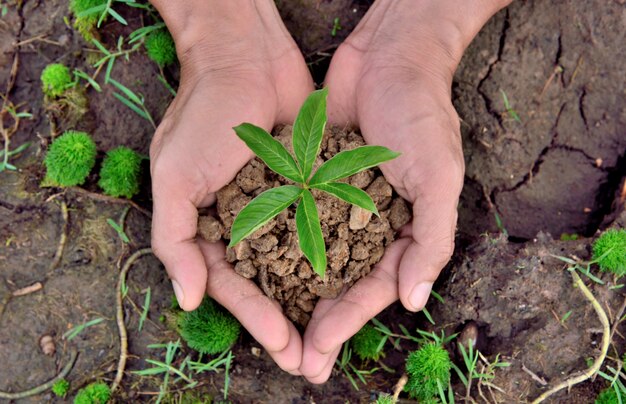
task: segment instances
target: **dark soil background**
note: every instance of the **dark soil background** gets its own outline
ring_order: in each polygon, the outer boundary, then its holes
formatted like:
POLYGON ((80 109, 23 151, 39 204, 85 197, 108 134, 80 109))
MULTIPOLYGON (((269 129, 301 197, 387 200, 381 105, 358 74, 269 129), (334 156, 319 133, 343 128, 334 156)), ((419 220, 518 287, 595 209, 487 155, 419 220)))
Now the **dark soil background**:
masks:
MULTIPOLYGON (((495 393, 494 401, 506 403, 528 401, 547 389, 522 370, 523 365, 553 386, 574 371, 583 369, 587 358, 596 356, 600 337, 596 315, 553 255, 590 257, 590 239, 554 242, 565 232, 591 237, 610 224, 626 227, 623 209, 626 168, 626 77, 623 72, 626 8, 620 1, 518 1, 491 19, 469 48, 457 72, 453 89, 454 103, 461 117, 467 169, 458 225, 457 254, 434 288, 445 298, 445 305, 432 300, 428 307, 437 325, 429 325, 422 314, 410 314, 395 304, 377 318, 397 332, 399 323, 407 327, 453 332, 471 320, 479 324, 484 352, 491 360, 500 352, 513 366, 497 372, 494 383, 506 393, 495 393), (520 120, 504 104, 503 92, 520 120), (564 325, 560 320, 571 309, 572 314, 564 325)), ((115 286, 118 276, 117 261, 136 249, 149 245, 150 219, 131 208, 125 225, 132 244, 125 248, 105 219, 118 219, 126 207, 122 204, 108 203, 71 189, 53 198, 55 190, 37 188, 42 174, 41 162, 51 128, 42 104, 39 76, 46 64, 58 61, 91 73, 89 45, 65 24, 67 1, 27 1, 20 7, 9 1, 6 15, 0 18, 0 88, 4 89, 16 64, 15 84, 9 98, 33 114, 11 139, 12 146, 32 142, 27 152, 11 161, 22 170, 0 173, 0 391, 21 391, 50 379, 65 364, 71 345, 81 353, 69 377, 74 391, 95 379, 112 380, 119 350, 115 313, 115 286), (61 264, 50 269, 64 224, 59 204, 62 199, 69 207, 68 239, 61 264), (99 316, 106 319, 68 343, 59 338, 67 329, 99 316), (39 338, 46 333, 55 336, 56 354, 50 357, 39 351, 39 338), (43 290, 21 297, 11 297, 12 291, 42 281, 43 290)), ((278 370, 267 354, 253 355, 250 348, 259 346, 246 334, 235 347, 229 398, 233 402, 327 403, 367 402, 379 392, 389 392, 401 375, 409 343, 394 351, 389 345, 383 362, 396 373, 378 372, 357 392, 337 369, 328 383, 318 387, 278 370)), ((370 1, 326 0, 281 0, 276 2, 290 31, 302 49, 318 81, 322 79, 332 53, 366 11, 370 1), (332 36, 333 21, 338 16, 342 29, 332 36)), ((169 307, 172 294, 164 269, 154 257, 145 257, 134 266, 128 278, 129 293, 125 307, 131 354, 127 370, 145 369, 144 359, 157 355, 145 346, 178 339, 158 318, 169 307), (152 291, 149 319, 140 333, 137 326, 146 287, 152 291)), ((112 86, 104 86, 101 94, 89 89, 90 111, 76 128, 92 132, 101 153, 117 145, 126 145, 146 155, 154 128, 112 97, 112 86)), ((172 97, 157 79, 159 70, 141 51, 117 62, 112 77, 144 95, 151 114, 160 118, 172 97)), ((159 384, 157 378, 142 378, 127 372, 119 402, 152 401, 159 384)), ((139 11, 123 10, 130 27, 109 21, 101 30, 102 41, 112 48, 119 37, 142 25, 139 11)), ((559 394, 552 402, 589 403, 604 384, 600 379, 559 394)), ((623 292, 593 285, 592 289, 607 311, 614 316, 624 299, 623 292)), ((203 378, 200 389, 219 398, 224 375, 203 378)), ((150 209, 147 177, 145 190, 135 202, 150 209)), ((53 401, 49 392, 21 402, 53 401)), ((613 341, 622 354, 624 341, 618 332, 613 341)), ((177 77, 176 69, 164 72, 171 81, 177 77)), ((93 180, 85 188, 97 191, 93 180)))

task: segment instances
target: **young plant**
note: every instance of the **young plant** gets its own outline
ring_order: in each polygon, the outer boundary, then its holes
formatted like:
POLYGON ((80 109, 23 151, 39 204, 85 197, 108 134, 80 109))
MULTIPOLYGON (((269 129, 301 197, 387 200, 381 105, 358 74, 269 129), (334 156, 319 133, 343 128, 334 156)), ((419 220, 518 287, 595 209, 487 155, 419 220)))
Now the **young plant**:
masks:
POLYGON ((209 298, 205 298, 202 303, 196 310, 189 312, 181 312, 179 316, 178 323, 179 332, 181 336, 187 343, 189 347, 201 353, 208 354, 214 354, 222 352, 229 348, 235 343, 239 336, 240 332, 240 325, 234 317, 217 305, 214 301, 209 298))
POLYGON ((154 31, 148 34, 145 43, 148 56, 161 67, 174 63, 177 59, 175 44, 172 37, 167 28, 163 28, 154 31))
POLYGON ((70 387, 70 383, 65 379, 60 379, 54 383, 52 387, 52 391, 57 397, 64 398, 67 394, 69 391, 70 387))
POLYGON ((593 260, 599 264, 601 270, 610 272, 620 276, 626 275, 626 229, 610 229, 601 234, 599 238, 593 243, 593 260))
POLYGON ((141 156, 134 151, 124 146, 120 146, 107 152, 100 171, 100 179, 98 184, 103 190, 105 194, 115 197, 122 196, 129 199, 139 192, 139 188, 141 168, 141 156))
POLYGON ((387 337, 381 332, 370 324, 367 324, 353 336, 350 341, 354 352, 363 360, 378 360, 382 353, 382 349, 387 339, 387 337))
POLYGON ((447 351, 441 345, 434 343, 427 343, 418 350, 413 352, 407 357, 406 364, 406 369, 409 379, 405 387, 411 397, 415 398, 421 401, 431 399, 439 395, 440 388, 447 389, 450 381, 451 374, 452 362, 447 351))
POLYGON ((400 154, 381 146, 364 146, 341 152, 325 162, 312 174, 313 166, 319 152, 327 119, 326 114, 327 88, 313 92, 305 101, 294 123, 292 140, 295 160, 284 146, 263 129, 248 123, 244 123, 234 128, 235 132, 262 161, 273 171, 296 183, 296 185, 285 185, 265 191, 255 198, 239 212, 232 226, 229 247, 232 247, 264 225, 292 204, 298 203, 295 216, 299 245, 303 253, 319 276, 324 278, 327 263, 326 250, 316 205, 310 189, 321 190, 349 203, 355 205, 379 215, 371 196, 362 190, 343 182, 337 181, 395 158, 400 154))
POLYGON ((110 400, 111 392, 107 384, 101 382, 97 382, 91 384, 80 390, 74 399, 74 404, 105 404, 110 400))
POLYGON ((86 132, 71 131, 67 131, 53 142, 50 147, 44 161, 47 170, 45 182, 64 187, 79 185, 83 183, 89 174, 95 163, 96 151, 96 146, 92 138, 86 132))
POLYGON ((67 89, 73 85, 73 77, 68 67, 62 64, 56 63, 47 65, 42 72, 40 78, 42 85, 42 89, 45 95, 49 97, 54 98, 61 96, 67 89))
POLYGON ((608 387, 600 392, 600 393, 595 400, 595 404, 620 404, 626 402, 626 394, 622 394, 621 391, 612 387, 608 387))

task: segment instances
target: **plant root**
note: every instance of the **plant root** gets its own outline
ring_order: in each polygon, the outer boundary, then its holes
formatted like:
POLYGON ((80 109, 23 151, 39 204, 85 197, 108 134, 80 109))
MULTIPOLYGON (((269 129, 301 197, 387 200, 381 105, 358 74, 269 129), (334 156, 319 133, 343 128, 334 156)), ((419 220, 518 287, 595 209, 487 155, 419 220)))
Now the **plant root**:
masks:
POLYGON ((95 200, 119 204, 127 204, 131 206, 149 218, 152 218, 152 213, 144 208, 143 208, 133 201, 125 199, 113 197, 98 193, 89 191, 85 189, 78 187, 68 187, 67 189, 87 196, 95 200))
POLYGON ((67 236, 69 224, 69 217, 67 204, 63 201, 61 201, 61 210, 62 216, 64 223, 60 237, 58 247, 52 262, 51 263, 48 270, 51 272, 60 264, 67 239, 67 236))
POLYGON ((52 379, 40 385, 25 391, 14 393, 0 391, 0 398, 5 399, 11 400, 15 400, 24 398, 39 394, 49 389, 59 380, 63 379, 68 375, 72 368, 77 358, 78 353, 76 350, 72 350, 70 354, 70 358, 68 362, 59 374, 52 379))
POLYGON ((132 254, 126 261, 120 272, 118 279, 116 295, 116 320, 118 328, 120 341, 120 352, 116 374, 110 388, 112 393, 118 388, 122 380, 128 356, 128 339, 127 332, 124 321, 123 300, 122 289, 127 275, 134 262, 143 256, 153 253, 151 248, 143 248, 132 254))
POLYGON ((394 387, 393 401, 397 403, 400 393, 403 391, 404 387, 408 381, 408 376, 405 372, 405 374, 403 374, 394 387))
POLYGON ((608 318, 605 311, 575 271, 571 271, 572 276, 576 285, 590 302, 595 310, 602 325, 603 332, 601 349, 600 354, 591 366, 580 374, 569 378, 550 389, 542 394, 531 403, 537 404, 542 402, 554 394, 565 388, 569 388, 577 384, 587 380, 594 376, 600 369, 606 357, 609 348, 611 332, 608 318))
POLYGON ((41 282, 37 282, 33 284, 14 291, 13 290, 12 295, 13 297, 17 297, 27 295, 38 291, 42 289, 43 287, 42 283, 41 282))

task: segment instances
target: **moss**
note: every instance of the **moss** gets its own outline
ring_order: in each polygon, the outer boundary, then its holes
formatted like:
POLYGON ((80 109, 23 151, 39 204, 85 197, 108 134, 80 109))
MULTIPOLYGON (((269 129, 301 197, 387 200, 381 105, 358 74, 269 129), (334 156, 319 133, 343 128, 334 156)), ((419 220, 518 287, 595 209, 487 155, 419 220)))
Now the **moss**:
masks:
POLYGON ((91 384, 80 390, 74 399, 74 404, 103 404, 107 403, 111 395, 109 387, 104 383, 100 382, 96 382, 91 384))
POLYGON ((593 258, 598 264, 603 272, 610 272, 620 276, 626 275, 626 229, 610 229, 601 234, 599 238, 593 243, 593 258))
POLYGON ((85 16, 79 16, 81 13, 98 6, 106 5, 107 0, 71 0, 69 6, 70 10, 75 17, 74 26, 86 41, 91 41, 94 37, 97 22, 101 14, 100 12, 91 13, 85 16))
POLYGON ((222 352, 232 346, 236 341, 239 336, 240 330, 240 325, 232 315, 219 306, 211 298, 205 298, 202 303, 196 310, 189 312, 180 312, 178 320, 178 326, 180 335, 187 343, 189 347, 201 353, 210 354, 214 354, 222 352))
POLYGON ((108 152, 102 164, 98 185, 102 188, 105 194, 115 197, 122 197, 131 198, 139 192, 140 177, 141 169, 141 156, 134 151, 124 146, 120 146, 108 152))
POLYGON ((613 387, 609 386, 609 387, 600 392, 595 401, 595 404, 617 404, 620 402, 619 398, 621 398, 621 402, 626 402, 626 395, 620 394, 618 399, 618 394, 613 387))
POLYGON ((145 41, 145 45, 149 58, 156 62, 160 66, 165 66, 173 63, 177 60, 175 44, 171 35, 167 29, 159 29, 149 34, 145 41))
POLYGON ((378 350, 384 338, 383 334, 375 328, 369 324, 367 324, 352 337, 351 344, 353 351, 363 360, 378 360, 382 353, 382 350, 378 350))
POLYGON ((60 379, 53 384, 52 388, 52 392, 58 397, 64 398, 67 394, 68 393, 70 388, 70 384, 67 380, 63 379, 60 379))
POLYGON ((411 353, 407 358, 406 365, 406 369, 409 379, 406 385, 405 389, 411 397, 421 401, 430 399, 438 395, 438 386, 437 382, 441 383, 443 390, 447 390, 450 379, 451 360, 447 351, 438 344, 430 343, 411 353))
POLYGON ((53 98, 61 96, 72 84, 72 76, 68 67, 62 64, 56 63, 47 65, 42 72, 40 77, 44 94, 53 98))
POLYGON ((395 402, 392 395, 387 394, 380 394, 375 402, 375 404, 394 404, 395 402))
POLYGON ((86 132, 71 131, 67 131, 53 142, 50 146, 44 161, 47 170, 45 182, 65 187, 79 185, 83 183, 89 174, 95 163, 96 151, 96 145, 90 136, 86 132))

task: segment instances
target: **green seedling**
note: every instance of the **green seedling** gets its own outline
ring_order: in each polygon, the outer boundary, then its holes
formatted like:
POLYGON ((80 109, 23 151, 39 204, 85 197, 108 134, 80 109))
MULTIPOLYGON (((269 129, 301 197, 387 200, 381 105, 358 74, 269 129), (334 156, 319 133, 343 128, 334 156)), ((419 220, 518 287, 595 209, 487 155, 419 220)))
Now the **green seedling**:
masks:
POLYGON ((173 39, 166 27, 153 31, 148 34, 145 41, 145 45, 147 52, 149 58, 155 62, 161 67, 175 63, 177 59, 175 44, 173 39))
POLYGON ((445 397, 442 390, 447 390, 450 382, 451 374, 452 362, 447 351, 441 345, 434 343, 429 343, 424 345, 419 349, 409 354, 406 361, 406 371, 408 376, 408 380, 405 389, 411 397, 420 400, 427 400, 436 397, 445 397))
POLYGON ((379 370, 379 368, 374 368, 366 370, 357 369, 351 362, 353 349, 350 346, 350 340, 343 344, 341 356, 337 359, 335 363, 346 376, 356 391, 360 391, 358 382, 357 384, 357 379, 364 385, 368 384, 365 378, 379 370))
POLYGON ((608 387, 601 391, 595 400, 595 404, 623 404, 626 400, 626 394, 622 393, 619 389, 612 387, 608 387))
POLYGON ((340 19, 339 17, 335 17, 333 21, 333 27, 331 31, 331 36, 334 37, 336 36, 338 31, 342 29, 342 27, 340 24, 340 19))
POLYGON ((147 109, 145 105, 143 96, 141 94, 137 95, 131 90, 114 79, 110 78, 109 83, 113 84, 122 94, 115 92, 112 95, 133 111, 138 115, 150 122, 152 126, 156 129, 156 125, 150 113, 147 109))
POLYGON ((151 289, 149 286, 146 290, 142 312, 139 320, 138 329, 139 333, 142 330, 144 323, 147 318, 149 311, 151 299, 151 289))
POLYGON ((602 272, 610 272, 620 277, 626 274, 626 229, 610 229, 601 234, 593 244, 593 259, 599 266, 602 272))
POLYGON ((45 95, 49 97, 54 98, 61 96, 64 92, 74 84, 73 78, 69 68, 63 64, 57 63, 46 65, 42 72, 40 78, 42 85, 42 89, 45 95))
POLYGON ((241 326, 233 316, 218 305, 211 298, 205 298, 201 304, 196 310, 189 312, 180 312, 178 320, 178 327, 180 335, 187 343, 189 347, 201 353, 208 354, 215 354, 224 351, 232 346, 239 337, 241 326))
POLYGON ((326 113, 327 88, 313 92, 305 101, 294 123, 292 140, 295 160, 284 146, 263 129, 248 123, 244 123, 234 128, 235 132, 262 161, 273 171, 297 184, 280 186, 263 192, 242 209, 236 217, 232 226, 229 247, 232 247, 250 235, 294 203, 298 203, 295 215, 299 246, 317 274, 323 279, 327 266, 326 250, 316 205, 311 189, 320 190, 378 215, 376 207, 371 197, 360 189, 343 182, 337 181, 395 158, 400 154, 381 146, 364 146, 341 152, 322 164, 312 176, 313 166, 319 152, 327 120, 326 113))
POLYGON ((388 394, 384 393, 382 394, 380 394, 375 402, 375 404, 395 404, 396 402, 392 396, 388 394))
POLYGON ((121 146, 107 152, 100 171, 100 179, 98 184, 103 190, 105 194, 115 197, 124 197, 129 199, 136 195, 139 191, 142 157, 133 150, 123 146, 121 146))
POLYGON ((91 384, 80 390, 74 399, 74 404, 106 404, 109 400, 111 396, 111 392, 107 384, 101 382, 97 382, 91 384))
POLYGON ((500 92, 502 96, 504 105, 505 107, 506 113, 508 113, 511 118, 520 123, 521 123, 521 120, 518 114, 511 106, 507 96, 505 92, 501 89, 500 88, 500 92))
POLYGON ((44 182, 63 187, 75 186, 83 184, 95 164, 96 150, 96 146, 92 138, 86 132, 68 131, 53 141, 46 155, 44 162, 46 169, 46 177, 44 182))
POLYGON ((130 243, 130 240, 126 234, 122 226, 114 221, 113 219, 109 218, 107 218, 107 222, 116 232, 120 238, 122 242, 126 244, 130 243))
POLYGON ((69 6, 70 10, 75 17, 75 27, 87 41, 93 39, 96 28, 100 28, 101 24, 110 16, 122 25, 128 25, 127 21, 112 7, 114 3, 120 3, 131 7, 152 10, 150 6, 136 0, 71 0, 69 6))
POLYGON ((117 42, 115 51, 108 50, 101 42, 94 38, 91 41, 103 55, 102 57, 95 62, 93 66, 98 69, 99 69, 106 64, 105 73, 105 83, 109 83, 111 79, 111 73, 116 61, 120 57, 129 62, 130 55, 140 49, 141 43, 136 43, 131 47, 127 49, 124 49, 124 36, 119 36, 117 42))
POLYGON ((104 321, 104 318, 98 318, 91 320, 75 327, 69 330, 62 335, 62 338, 69 341, 77 336, 87 328, 98 324, 104 321))
POLYGON ((65 398, 70 389, 70 383, 65 379, 60 379, 55 382, 52 387, 52 391, 56 396, 61 398, 65 398))
POLYGON ((622 404, 626 403, 626 375, 623 368, 626 357, 625 353, 621 360, 614 358, 610 358, 617 363, 617 368, 606 365, 606 372, 600 370, 597 374, 609 382, 609 386, 598 395, 595 402, 597 404, 622 404))
POLYGON ((371 325, 367 324, 350 339, 353 351, 363 360, 378 360, 383 353, 382 349, 388 337, 371 325))

